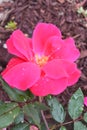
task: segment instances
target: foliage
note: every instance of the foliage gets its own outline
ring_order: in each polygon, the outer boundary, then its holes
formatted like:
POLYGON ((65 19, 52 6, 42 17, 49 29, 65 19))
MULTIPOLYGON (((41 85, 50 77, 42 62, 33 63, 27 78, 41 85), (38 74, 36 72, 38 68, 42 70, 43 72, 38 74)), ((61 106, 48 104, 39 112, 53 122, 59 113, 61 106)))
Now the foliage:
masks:
POLYGON ((53 119, 55 119, 57 122, 62 123, 63 123, 65 119, 65 115, 66 115, 64 111, 63 106, 59 103, 57 99, 53 97, 53 98, 47 100, 48 102, 49 107, 50 105, 50 111, 52 115, 53 119))
POLYGON ((87 17, 87 9, 85 10, 82 6, 80 7, 79 7, 77 11, 78 13, 84 15, 82 16, 87 17))
POLYGON ((82 122, 78 121, 74 123, 74 130, 87 130, 86 124, 85 126, 82 122))
POLYGON ((10 101, 6 103, 7 102, 0 101, 0 128, 4 128, 7 127, 12 124, 12 126, 11 130, 27 130, 31 129, 32 124, 36 126, 41 130, 46 130, 46 126, 41 121, 42 116, 41 111, 47 111, 47 113, 50 109, 51 119, 55 120, 54 121, 54 124, 49 124, 49 126, 50 130, 58 130, 56 129, 63 130, 68 130, 66 126, 65 127, 66 123, 68 126, 69 122, 71 122, 74 129, 72 130, 87 130, 87 127, 83 122, 87 123, 87 112, 83 114, 84 105, 83 101, 84 97, 82 92, 80 88, 72 95, 70 99, 67 108, 68 106, 68 110, 66 111, 63 106, 58 100, 56 97, 49 95, 51 96, 47 96, 44 100, 46 101, 43 103, 39 103, 41 102, 35 101, 33 103, 34 96, 31 96, 25 92, 25 94, 22 92, 18 90, 12 89, 13 90, 12 93, 9 86, 10 89, 6 89, 8 88, 8 86, 2 78, 1 81, 3 85, 4 90, 6 91, 10 99, 10 101), (72 121, 66 122, 66 116, 70 114, 71 120, 72 121), (22 96, 19 95, 21 94, 22 96), (13 93, 13 97, 12 95, 13 93), (15 95, 17 96, 14 96, 15 95), (25 99, 27 100, 24 100, 25 99))
POLYGON ((84 114, 84 120, 87 124, 87 112, 85 113, 84 114))
POLYGON ((80 88, 79 90, 76 91, 73 95, 69 101, 68 109, 69 113, 69 115, 70 115, 72 119, 76 119, 82 114, 83 108, 83 101, 84 97, 82 92, 80 88))
POLYGON ((10 21, 6 24, 8 25, 5 25, 5 28, 8 29, 12 30, 12 31, 16 29, 17 27, 17 23, 14 21, 10 21))

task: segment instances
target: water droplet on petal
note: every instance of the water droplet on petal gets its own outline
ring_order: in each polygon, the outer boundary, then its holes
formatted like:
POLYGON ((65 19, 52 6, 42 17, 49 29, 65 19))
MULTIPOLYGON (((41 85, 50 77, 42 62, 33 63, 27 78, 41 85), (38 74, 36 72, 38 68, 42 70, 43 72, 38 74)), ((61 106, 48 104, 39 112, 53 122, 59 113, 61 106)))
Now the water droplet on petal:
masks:
POLYGON ((23 72, 25 69, 26 68, 22 68, 23 72))
POLYGON ((47 82, 50 80, 46 79, 47 82))
POLYGON ((57 48, 58 51, 60 48, 57 48))

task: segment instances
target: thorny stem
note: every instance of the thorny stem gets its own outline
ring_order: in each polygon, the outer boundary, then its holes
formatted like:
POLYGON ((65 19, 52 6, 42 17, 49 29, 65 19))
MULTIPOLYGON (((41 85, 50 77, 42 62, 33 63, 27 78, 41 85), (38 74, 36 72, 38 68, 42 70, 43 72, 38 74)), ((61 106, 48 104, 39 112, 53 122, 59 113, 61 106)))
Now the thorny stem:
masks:
POLYGON ((59 127, 64 126, 68 124, 71 124, 75 122, 76 121, 82 120, 84 118, 82 116, 78 119, 67 122, 63 123, 56 125, 58 124, 51 126, 53 127, 49 130, 53 130, 59 127))
MULTIPOLYGON (((43 111, 41 109, 41 114, 44 122, 47 130, 50 130, 46 119, 43 111)), ((39 101, 41 104, 42 100, 43 97, 39 97, 39 101)))

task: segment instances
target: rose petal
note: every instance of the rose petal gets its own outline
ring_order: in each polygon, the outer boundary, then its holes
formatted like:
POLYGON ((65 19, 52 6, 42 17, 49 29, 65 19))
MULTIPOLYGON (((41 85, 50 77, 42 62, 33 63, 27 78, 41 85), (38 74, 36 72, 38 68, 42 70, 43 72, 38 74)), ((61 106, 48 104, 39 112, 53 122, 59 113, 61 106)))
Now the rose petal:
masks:
POLYGON ((50 38, 49 38, 46 43, 44 49, 44 54, 50 57, 51 57, 56 53, 58 52, 56 51, 59 51, 62 45, 62 38, 61 40, 58 36, 54 36, 50 38))
POLYGON ((77 65, 74 63, 64 60, 62 60, 62 62, 66 71, 68 75, 68 86, 70 86, 76 83, 80 77, 81 75, 81 74, 80 70, 77 69, 77 65))
POLYGON ((36 64, 28 62, 24 62, 19 64, 18 64, 12 67, 13 68, 9 68, 9 70, 5 73, 3 74, 3 78, 7 83, 13 87, 14 87, 21 90, 27 90, 25 89, 29 88, 36 83, 36 82, 40 77, 40 70, 38 66, 36 64))
POLYGON ((61 48, 57 55, 60 59, 63 59, 68 60, 72 62, 76 60, 80 55, 80 53, 78 49, 76 47, 73 39, 72 38, 68 38, 64 40, 61 48))
POLYGON ((67 78, 55 79, 56 80, 52 79, 51 79, 47 77, 41 77, 41 78, 35 85, 30 88, 31 91, 34 95, 39 96, 45 96, 49 94, 51 94, 55 95, 59 94, 64 91, 67 87, 67 78))
POLYGON ((5 73, 16 65, 21 63, 26 62, 24 60, 16 57, 17 58, 14 58, 10 59, 9 63, 8 64, 6 67, 6 69, 1 73, 2 77, 5 73))
POLYGON ((42 54, 44 49, 45 44, 48 39, 49 38, 53 36, 56 36, 61 37, 61 32, 60 31, 55 25, 51 24, 43 23, 39 23, 36 27, 33 33, 33 38, 32 39, 34 52, 37 53, 42 54))
POLYGON ((48 77, 55 79, 59 79, 65 77, 67 77, 68 81, 68 86, 70 86, 76 83, 80 77, 81 75, 81 73, 79 69, 78 71, 76 64, 65 60, 60 60, 56 59, 54 60, 53 60, 49 62, 45 65, 44 65, 42 69, 48 77))
POLYGON ((30 58, 32 55, 31 48, 30 48, 32 41, 31 43, 31 39, 27 38, 20 30, 17 30, 13 32, 10 38, 11 39, 7 41, 7 45, 9 52, 16 55, 17 56, 21 57, 21 55, 23 55, 22 58, 23 56, 26 57, 27 59, 31 59, 30 58))
POLYGON ((87 106, 87 97, 84 97, 84 105, 87 106))
POLYGON ((80 77, 81 76, 81 72, 77 69, 78 70, 74 70, 76 71, 72 73, 68 79, 68 86, 70 86, 76 83, 80 77))
POLYGON ((56 79, 67 77, 68 77, 68 73, 67 75, 65 68, 63 66, 65 65, 63 65, 61 60, 55 59, 49 62, 45 65, 44 65, 42 69, 43 69, 43 70, 46 74, 48 77, 56 79))
POLYGON ((8 52, 17 56, 23 59, 24 59, 26 58, 22 55, 24 54, 22 54, 15 48, 11 37, 7 40, 6 45, 7 43, 8 52))
POLYGON ((62 63, 64 68, 67 72, 69 75, 73 73, 77 68, 77 67, 76 63, 73 63, 69 61, 65 60, 61 60, 62 63))

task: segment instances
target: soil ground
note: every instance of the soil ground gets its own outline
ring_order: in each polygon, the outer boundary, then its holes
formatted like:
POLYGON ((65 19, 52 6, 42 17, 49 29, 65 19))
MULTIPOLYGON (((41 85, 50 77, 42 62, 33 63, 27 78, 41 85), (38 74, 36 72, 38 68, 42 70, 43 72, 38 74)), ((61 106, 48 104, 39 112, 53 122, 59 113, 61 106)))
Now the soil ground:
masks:
MULTIPOLYGON (((87 7, 87 0, 13 0, 14 1, 10 0, 11 1, 1 3, 0 6, 0 71, 1 73, 6 66, 11 56, 7 51, 7 50, 5 47, 6 40, 7 40, 12 32, 11 30, 7 29, 5 29, 5 25, 11 20, 16 22, 17 24, 17 28, 19 28, 20 29, 30 37, 32 36, 32 33, 34 28, 38 22, 43 22, 52 23, 59 27, 62 33, 64 38, 71 36, 75 39, 76 45, 79 50, 80 50, 81 54, 79 58, 76 62, 77 62, 78 67, 82 72, 81 78, 79 80, 74 86, 70 87, 65 91, 61 94, 57 96, 60 101, 61 102, 66 106, 67 103, 73 93, 79 88, 81 88, 84 94, 84 96, 87 96, 87 17, 82 14, 80 14, 77 12, 78 8, 82 6, 86 11, 87 7)), ((6 101, 10 99, 8 97, 6 94, 3 90, 3 88, 1 84, 0 85, 0 100, 6 101)), ((72 130, 72 127, 69 126, 68 130, 72 130)), ((85 111, 87 111, 87 108, 85 108, 85 111)))

